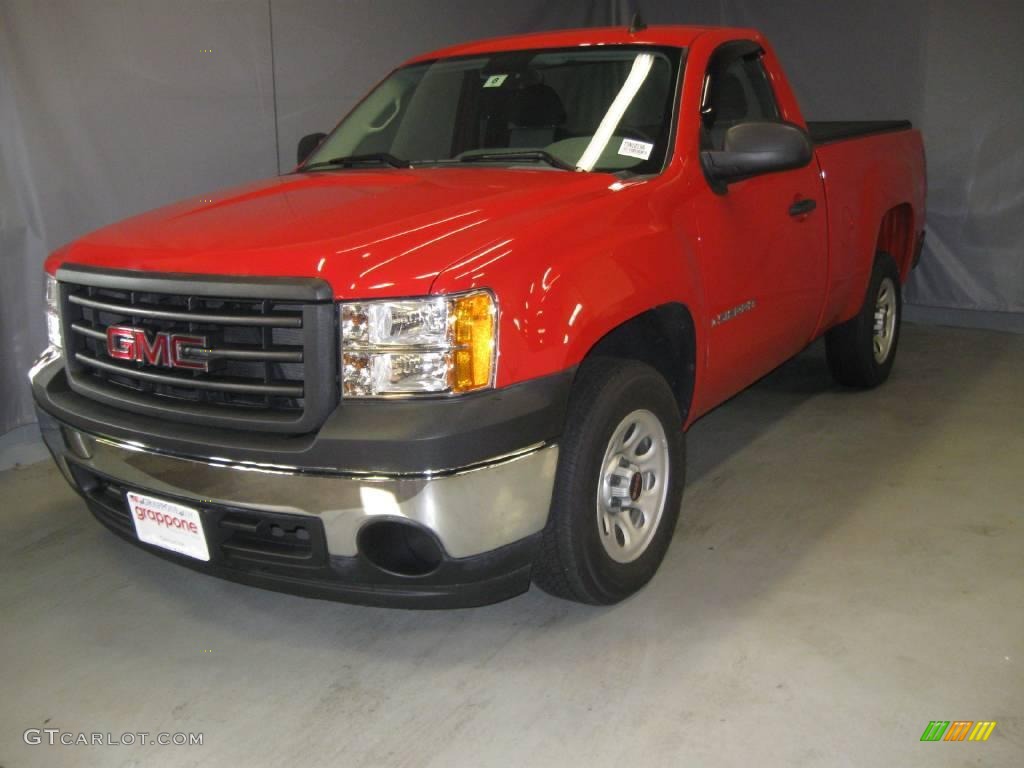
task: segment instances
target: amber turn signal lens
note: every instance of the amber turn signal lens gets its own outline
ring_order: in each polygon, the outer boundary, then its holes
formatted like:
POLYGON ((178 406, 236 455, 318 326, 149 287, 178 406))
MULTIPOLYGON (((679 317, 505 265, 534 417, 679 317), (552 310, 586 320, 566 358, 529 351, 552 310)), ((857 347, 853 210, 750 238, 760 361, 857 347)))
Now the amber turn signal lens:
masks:
POLYGON ((451 371, 451 391, 457 393, 467 392, 492 385, 494 370, 496 323, 496 311, 492 296, 487 292, 480 291, 452 298, 449 317, 450 321, 449 332, 453 350, 453 363, 451 371))

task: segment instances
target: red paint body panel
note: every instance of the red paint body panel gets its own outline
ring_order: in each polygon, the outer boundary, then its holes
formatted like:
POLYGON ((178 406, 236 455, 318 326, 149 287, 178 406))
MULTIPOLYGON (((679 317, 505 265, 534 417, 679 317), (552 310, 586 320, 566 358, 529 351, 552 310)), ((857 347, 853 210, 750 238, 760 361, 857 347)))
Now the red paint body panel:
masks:
POLYGON ((757 33, 753 30, 664 25, 649 27, 632 35, 624 26, 561 30, 521 35, 500 37, 459 44, 414 57, 406 63, 430 61, 435 59, 511 50, 546 48, 566 48, 578 46, 607 45, 645 45, 687 48, 700 36, 709 30, 730 32, 733 38, 751 36, 757 33))
POLYGON ((610 174, 574 174, 552 169, 441 168, 358 170, 287 175, 171 205, 100 230, 56 251, 45 266, 52 274, 63 261, 121 269, 204 274, 322 277, 331 284, 337 299, 409 296, 489 287, 501 305, 498 387, 560 371, 579 363, 600 338, 627 320, 663 303, 679 302, 688 308, 695 322, 697 373, 690 422, 766 373, 834 325, 852 316, 861 304, 884 216, 897 205, 909 208, 907 242, 915 242, 924 222, 924 155, 919 132, 903 131, 838 142, 818 148, 811 164, 803 169, 761 176, 732 185, 724 196, 711 191, 699 163, 699 107, 704 71, 717 46, 740 38, 761 43, 772 86, 785 119, 805 127, 800 109, 770 45, 754 30, 657 26, 631 37, 623 28, 582 30, 504 38, 452 47, 414 60, 516 49, 600 44, 647 44, 687 47, 674 151, 662 175, 621 180, 610 174), (794 220, 786 211, 796 198, 813 198, 817 212, 794 220), (754 308, 725 323, 713 324, 714 317, 751 301, 754 308))
MULTIPOLYGON (((914 237, 924 229, 925 197, 925 164, 922 139, 918 131, 903 131, 825 145, 818 148, 816 154, 823 176, 829 223, 828 251, 831 268, 830 286, 822 316, 821 331, 853 316, 859 307, 867 286, 872 260, 864 256, 873 254, 879 234, 879 227, 887 211, 906 204, 912 212, 908 230, 914 237)), ((905 281, 909 275, 911 253, 894 254, 905 281)))

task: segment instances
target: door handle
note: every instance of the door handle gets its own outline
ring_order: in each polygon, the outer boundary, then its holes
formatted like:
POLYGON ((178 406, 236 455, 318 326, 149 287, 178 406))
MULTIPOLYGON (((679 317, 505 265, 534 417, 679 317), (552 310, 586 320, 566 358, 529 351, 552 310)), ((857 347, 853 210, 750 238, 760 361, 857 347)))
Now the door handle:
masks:
POLYGON ((788 210, 789 215, 793 217, 803 216, 809 214, 815 210, 817 204, 814 199, 807 198, 798 200, 792 204, 788 210))

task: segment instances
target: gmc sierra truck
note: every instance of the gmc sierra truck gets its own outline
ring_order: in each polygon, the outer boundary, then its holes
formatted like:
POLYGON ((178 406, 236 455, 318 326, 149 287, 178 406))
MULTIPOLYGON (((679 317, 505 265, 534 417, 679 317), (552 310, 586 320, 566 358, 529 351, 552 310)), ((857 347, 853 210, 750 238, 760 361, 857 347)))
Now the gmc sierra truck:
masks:
POLYGON ((633 26, 507 37, 460 45, 413 59, 383 80, 329 133, 304 137, 294 172, 181 202, 103 228, 55 251, 46 262, 49 345, 30 373, 42 433, 62 473, 106 528, 154 554, 204 572, 260 587, 369 604, 428 607, 480 605, 522 593, 533 583, 555 595, 596 605, 618 602, 647 584, 664 558, 680 514, 685 474, 685 431, 694 421, 824 335, 830 371, 841 385, 870 389, 888 378, 899 342, 902 286, 919 258, 924 232, 925 174, 922 138, 907 122, 807 123, 769 43, 753 29, 633 26))

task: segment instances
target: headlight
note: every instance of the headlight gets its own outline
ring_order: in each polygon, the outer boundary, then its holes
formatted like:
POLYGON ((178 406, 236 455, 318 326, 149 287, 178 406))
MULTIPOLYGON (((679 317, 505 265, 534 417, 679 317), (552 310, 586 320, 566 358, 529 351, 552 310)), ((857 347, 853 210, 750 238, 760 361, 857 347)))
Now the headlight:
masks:
POLYGON ((463 393, 492 386, 495 372, 497 309, 492 295, 485 290, 444 297, 343 303, 340 307, 342 335, 341 344, 343 396, 352 398, 403 395, 463 393))
POLYGON ((62 348, 62 334, 60 318, 60 306, 58 282, 55 278, 47 274, 45 278, 45 305, 48 339, 50 345, 57 348, 62 348))

